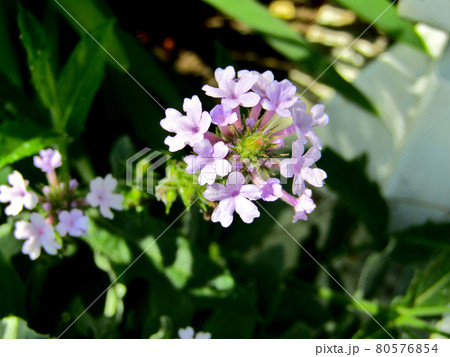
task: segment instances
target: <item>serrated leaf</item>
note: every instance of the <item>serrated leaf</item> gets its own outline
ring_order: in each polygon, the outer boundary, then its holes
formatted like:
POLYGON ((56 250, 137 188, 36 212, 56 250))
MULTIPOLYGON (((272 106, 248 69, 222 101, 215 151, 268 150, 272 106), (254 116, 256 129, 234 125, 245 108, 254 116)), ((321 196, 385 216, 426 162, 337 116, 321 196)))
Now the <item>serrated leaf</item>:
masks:
MULTIPOLYGON (((58 3, 52 2, 55 8, 81 36, 86 36, 85 29, 93 34, 100 27, 111 22, 112 16, 112 11, 108 9, 107 5, 102 3, 101 7, 98 2, 94 0, 83 0, 83 6, 80 6, 79 0, 59 0, 58 3)), ((108 51, 126 70, 130 70, 130 65, 127 53, 124 48, 120 40, 116 34, 111 33, 111 36, 107 42, 103 44, 108 51)), ((111 58, 107 60, 117 68, 121 70, 111 58)))
POLYGON ((21 34, 21 39, 27 54, 28 65, 30 70, 32 83, 37 93, 45 107, 49 109, 52 115, 52 119, 55 125, 59 125, 58 120, 61 114, 56 79, 51 67, 50 58, 52 54, 49 49, 48 44, 44 30, 40 24, 32 14, 19 5, 19 10, 18 21, 21 34))
POLYGON ((0 125, 0 146, 2 155, 0 157, 0 168, 8 164, 10 164, 39 152, 39 150, 50 147, 62 140, 62 138, 53 133, 43 129, 33 123, 24 121, 8 121, 0 125))
MULTIPOLYGON (((69 59, 65 65, 58 79, 57 85, 61 106, 61 125, 66 128, 67 132, 75 137, 79 135, 84 128, 84 124, 95 96, 101 85, 104 75, 104 67, 107 56, 103 49, 88 36, 84 35, 72 53, 69 59)), ((111 40, 114 22, 110 21, 92 31, 92 36, 101 44, 107 43, 111 40)))

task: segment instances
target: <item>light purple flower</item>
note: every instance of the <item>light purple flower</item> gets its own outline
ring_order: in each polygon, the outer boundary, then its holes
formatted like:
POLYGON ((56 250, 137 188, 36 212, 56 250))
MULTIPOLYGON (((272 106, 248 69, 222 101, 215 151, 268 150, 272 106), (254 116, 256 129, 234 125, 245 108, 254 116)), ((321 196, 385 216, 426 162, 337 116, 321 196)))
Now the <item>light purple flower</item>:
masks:
POLYGON ((241 78, 241 77, 250 73, 251 74, 258 76, 258 78, 256 82, 252 88, 252 90, 258 94, 261 98, 266 97, 266 90, 265 92, 266 87, 274 81, 274 76, 272 72, 270 71, 266 71, 262 74, 256 71, 255 71, 242 70, 238 72, 238 77, 241 78))
POLYGON ((104 179, 100 177, 94 178, 90 183, 90 187, 91 191, 86 198, 89 204, 93 207, 100 207, 100 212, 105 218, 113 219, 114 215, 110 209, 111 208, 118 210, 122 210, 123 208, 122 203, 124 198, 121 194, 117 194, 113 193, 117 185, 117 181, 110 173, 104 179))
POLYGON ((256 123, 255 119, 251 118, 247 118, 246 121, 246 126, 251 129, 255 127, 256 123))
POLYGON ((276 178, 269 178, 262 187, 261 190, 262 191, 261 198, 265 201, 274 201, 281 197, 282 195, 282 187, 280 183, 280 180, 276 178))
POLYGON ((189 326, 186 327, 186 328, 178 330, 178 334, 180 339, 209 339, 211 338, 211 334, 206 332, 197 332, 194 337, 195 332, 193 328, 189 326))
POLYGON ((204 139, 201 143, 194 145, 193 150, 199 156, 193 155, 188 156, 183 160, 187 163, 186 173, 193 174, 200 170, 198 181, 200 185, 209 184, 213 184, 216 178, 216 175, 223 177, 227 175, 231 170, 231 165, 228 161, 224 159, 227 155, 230 149, 221 140, 212 146, 208 139, 204 139))
POLYGON ((218 104, 211 110, 210 114, 212 119, 212 123, 217 125, 220 126, 224 126, 229 125, 235 123, 238 119, 237 113, 236 113, 231 110, 233 109, 228 106, 224 104, 218 104))
POLYGON ((260 216, 259 212, 256 205, 249 200, 258 200, 261 196, 261 190, 256 186, 252 184, 245 184, 245 177, 239 172, 233 172, 229 174, 227 181, 226 186, 218 183, 208 186, 203 195, 207 199, 211 201, 220 201, 213 213, 211 219, 214 222, 220 222, 223 227, 229 227, 233 220, 233 213, 236 211, 245 223, 251 223, 253 219, 260 216))
POLYGON ((70 211, 64 211, 60 212, 58 216, 59 222, 56 226, 56 229, 61 237, 65 236, 67 233, 71 236, 76 237, 86 234, 88 228, 89 222, 88 217, 84 216, 82 211, 78 209, 73 209, 70 211))
POLYGON ((316 206, 314 202, 311 197, 312 193, 313 192, 309 189, 305 189, 304 193, 298 198, 296 199, 296 203, 294 204, 295 214, 293 219, 293 223, 295 223, 299 220, 307 220, 307 218, 306 214, 310 214, 314 210, 316 206))
POLYGON ((29 255, 30 259, 35 260, 40 256, 41 250, 41 246, 49 255, 55 255, 61 246, 55 239, 55 233, 51 225, 47 224, 43 216, 37 213, 31 213, 30 218, 30 222, 24 221, 16 221, 14 234, 17 239, 25 239, 26 241, 22 248, 22 252, 29 255))
POLYGON ((263 98, 261 102, 263 108, 269 111, 274 111, 281 117, 287 117, 291 116, 289 109, 299 98, 294 96, 296 92, 296 88, 290 81, 286 80, 279 82, 275 80, 265 88, 266 94, 266 98, 263 98))
POLYGON ((282 193, 282 199, 289 204, 293 206, 295 213, 293 219, 293 223, 295 223, 299 220, 307 220, 307 214, 312 213, 316 206, 314 202, 311 198, 312 192, 310 189, 305 189, 304 193, 298 198, 294 197, 283 190, 282 193))
POLYGON ((37 200, 37 196, 32 192, 27 191, 28 181, 23 179, 22 175, 17 171, 13 171, 8 177, 8 181, 11 186, 3 185, 0 186, 0 202, 5 203, 10 201, 10 205, 6 207, 5 211, 6 215, 12 216, 16 216, 24 207, 30 210, 36 206, 37 200))
POLYGON ((310 168, 314 163, 320 159, 321 155, 320 150, 316 147, 310 148, 307 153, 303 155, 304 151, 304 143, 299 139, 292 143, 292 158, 282 160, 280 164, 280 172, 284 177, 289 178, 294 177, 292 190, 294 194, 301 195, 305 189, 305 181, 316 187, 323 187, 323 181, 327 176, 324 170, 317 168, 310 168))
POLYGON ((183 104, 183 109, 186 113, 185 117, 178 111, 172 108, 167 109, 165 110, 166 118, 161 120, 160 125, 166 130, 177 134, 173 137, 169 136, 165 139, 164 143, 168 145, 171 152, 177 151, 182 149, 187 145, 192 146, 200 142, 204 139, 204 135, 209 129, 211 122, 210 114, 206 111, 202 112, 202 104, 197 96, 193 96, 192 99, 186 98, 183 104))
POLYGON ((40 150, 39 155, 41 156, 34 156, 33 159, 34 165, 39 168, 44 172, 48 172, 53 170, 58 167, 62 165, 62 159, 61 155, 58 150, 47 149, 45 150, 40 150))
POLYGON ((260 97, 258 94, 249 91, 258 79, 257 75, 250 73, 246 73, 238 80, 235 79, 235 69, 231 66, 229 66, 224 69, 218 68, 215 72, 215 77, 218 84, 218 88, 207 85, 205 85, 201 88, 206 92, 206 95, 216 98, 222 98, 222 104, 225 104, 232 108, 236 108, 240 105, 244 107, 252 107, 259 103, 260 97))
POLYGON ((291 110, 292 117, 294 123, 295 131, 299 139, 305 140, 305 137, 309 138, 312 145, 322 149, 322 144, 320 139, 315 133, 313 127, 318 126, 323 126, 327 124, 329 120, 328 114, 324 113, 325 106, 321 104, 314 105, 311 109, 309 114, 306 113, 306 106, 304 102, 299 101, 295 104, 291 110))
POLYGON ((79 184, 77 180, 75 179, 71 179, 69 182, 69 188, 71 191, 75 191, 77 188, 79 184))

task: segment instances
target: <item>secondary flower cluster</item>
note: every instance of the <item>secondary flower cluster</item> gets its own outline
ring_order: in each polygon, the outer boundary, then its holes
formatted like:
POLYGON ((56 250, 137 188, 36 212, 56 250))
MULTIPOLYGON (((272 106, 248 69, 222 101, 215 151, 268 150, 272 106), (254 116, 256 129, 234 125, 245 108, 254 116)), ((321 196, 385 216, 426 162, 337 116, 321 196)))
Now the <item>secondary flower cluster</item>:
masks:
POLYGON ((195 333, 195 331, 191 326, 187 326, 187 327, 183 329, 181 327, 178 331, 178 335, 180 339, 211 339, 211 334, 207 332, 199 332, 195 333))
POLYGON ((102 216, 110 219, 114 216, 111 209, 122 210, 123 195, 114 193, 118 181, 109 174, 104 178, 98 177, 90 182, 90 191, 85 198, 77 192, 78 183, 74 178, 67 183, 59 182, 55 169, 62 165, 62 157, 58 151, 50 149, 40 150, 40 155, 34 157, 34 165, 46 173, 49 185, 42 187, 42 195, 37 195, 28 188, 28 181, 24 179, 21 173, 14 170, 8 177, 9 185, 0 185, 0 202, 9 204, 5 210, 6 215, 17 216, 24 208, 35 211, 31 213, 29 221, 21 220, 16 222, 14 234, 16 238, 25 240, 22 250, 23 254, 28 254, 32 260, 38 259, 42 247, 49 255, 55 255, 62 246, 62 237, 68 236, 79 237, 86 234, 89 222, 82 209, 88 206, 99 207, 102 216))
POLYGON ((183 105, 184 114, 172 108, 165 110, 166 117, 159 123, 166 130, 176 135, 166 137, 165 142, 169 147, 169 151, 174 152, 182 149, 186 146, 191 146, 194 153, 183 158, 187 165, 186 172, 197 177, 199 185, 207 185, 202 195, 215 207, 211 217, 213 222, 220 222, 224 228, 232 223, 235 211, 245 223, 250 223, 260 215, 257 206, 252 201, 258 200, 273 201, 280 199, 293 206, 295 212, 293 222, 307 219, 307 215, 316 208, 311 196, 312 192, 305 183, 322 188, 326 174, 323 170, 312 166, 321 158, 322 143, 314 131, 314 127, 326 125, 329 120, 323 105, 315 105, 307 112, 305 103, 296 96, 296 87, 286 79, 280 82, 274 79, 273 73, 269 71, 262 73, 244 70, 236 73, 233 67, 229 66, 224 69, 219 68, 214 72, 218 87, 206 85, 202 88, 208 96, 221 99, 221 103, 217 105, 209 112, 202 110, 202 104, 197 96, 185 99, 183 105), (284 138, 294 132, 297 138, 292 142, 291 158, 279 158, 276 150, 285 147, 284 138), (281 186, 287 178, 293 178, 292 195, 286 192, 281 186), (278 121, 280 117, 285 118, 292 117, 293 123, 285 128, 279 128, 278 121), (209 131, 212 123, 216 126, 214 133, 209 131), (305 152, 308 139, 311 147, 305 152), (282 181, 274 176, 281 173, 282 181))

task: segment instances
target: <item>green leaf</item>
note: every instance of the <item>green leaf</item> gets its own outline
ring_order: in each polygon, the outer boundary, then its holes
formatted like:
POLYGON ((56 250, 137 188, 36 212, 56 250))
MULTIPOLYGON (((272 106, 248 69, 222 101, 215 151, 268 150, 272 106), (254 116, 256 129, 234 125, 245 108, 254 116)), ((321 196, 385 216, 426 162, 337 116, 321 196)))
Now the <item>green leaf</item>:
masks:
POLYGON ((379 188, 377 184, 369 180, 365 172, 365 163, 361 163, 361 160, 349 162, 344 160, 332 150, 326 148, 320 161, 320 167, 327 172, 327 177, 326 184, 340 196, 340 201, 346 208, 350 212, 361 220, 365 225, 377 243, 381 246, 386 242, 387 238, 386 234, 388 223, 388 207, 381 195, 379 188))
POLYGON ((450 228, 450 224, 440 223, 432 223, 430 222, 424 225, 415 226, 402 231, 395 232, 391 235, 395 242, 395 246, 392 253, 393 258, 402 262, 409 263, 413 262, 416 264, 420 262, 429 260, 434 253, 448 247, 448 243, 450 228))
POLYGON ((111 166, 112 170, 112 175, 115 177, 126 177, 126 160, 135 154, 136 154, 137 150, 130 136, 124 135, 118 138, 114 143, 111 149, 109 157, 109 162, 111 166))
MULTIPOLYGON (((86 37, 86 33, 82 27, 92 34, 95 39, 99 40, 95 35, 97 29, 108 24, 111 20, 115 21, 113 17, 112 11, 108 9, 107 5, 94 0, 84 0, 81 7, 79 0, 59 0, 58 4, 52 0, 52 3, 55 8, 62 16, 66 18, 69 23, 82 37, 86 37)), ((126 70, 130 70, 130 65, 127 53, 121 41, 118 37, 115 32, 111 32, 111 35, 102 44, 107 50, 126 70)), ((108 60, 115 68, 119 69, 116 63, 108 56, 108 60)))
POLYGON ((27 326, 27 322, 20 318, 15 316, 10 316, 0 320, 0 337, 4 339, 42 339, 49 338, 49 336, 37 333, 31 329, 27 326))
MULTIPOLYGON (((123 77, 131 86, 136 86, 136 90, 143 92, 145 96, 145 100, 151 100, 143 91, 128 75, 124 73, 124 69, 130 72, 137 81, 151 94, 157 99, 161 98, 168 105, 174 107, 182 102, 182 98, 175 83, 167 74, 157 59, 148 52, 137 40, 117 26, 115 30, 111 35, 109 41, 106 41, 103 46, 121 66, 118 66, 116 62, 109 58, 109 63, 120 72, 123 73, 123 77)), ((59 3, 63 6, 66 11, 64 11, 62 7, 55 5, 58 10, 63 16, 67 18, 71 26, 78 32, 84 36, 86 32, 80 27, 82 26, 93 35, 95 29, 111 21, 115 21, 114 13, 108 7, 106 3, 102 3, 92 0, 85 0, 81 7, 78 0, 60 0, 59 3)), ((115 88, 115 90, 123 92, 125 102, 129 104, 128 96, 134 100, 135 93, 128 90, 128 86, 121 85, 120 88, 115 88)), ((142 108, 136 107, 126 109, 139 111, 142 108)), ((148 111, 145 117, 148 118, 148 111)))
POLYGON ((439 306, 448 305, 450 300, 450 251, 447 249, 442 252, 433 260, 432 260, 424 270, 417 273, 414 278, 405 296, 406 305, 415 307, 432 306, 439 306))
POLYGON ((9 23, 8 19, 14 11, 10 3, 6 1, 2 1, 0 4, 0 42, 2 45, 2 54, 0 57, 0 71, 2 71, 5 76, 7 76, 13 85, 18 88, 22 88, 22 81, 19 64, 17 60, 17 55, 14 48, 12 41, 12 37, 10 32, 9 23))
POLYGON ((102 254, 108 258, 112 263, 126 265, 130 263, 132 258, 131 250, 126 241, 123 237, 113 231, 113 227, 111 225, 111 229, 107 229, 98 223, 104 221, 99 218, 99 214, 92 210, 89 213, 90 220, 88 232, 87 236, 82 236, 82 238, 94 251, 102 254))
POLYGON ((389 244, 383 251, 371 253, 366 259, 361 272, 358 282, 357 291, 356 295, 366 298, 372 298, 377 291, 379 291, 380 287, 385 285, 385 277, 390 268, 391 259, 391 254, 394 244, 389 244))
POLYGON ((425 50, 424 45, 422 41, 415 31, 412 24, 400 18, 394 5, 390 6, 393 2, 386 0, 373 0, 369 1, 365 0, 337 0, 337 2, 355 12, 357 15, 368 23, 373 25, 376 29, 387 34, 394 39, 406 42, 422 50, 425 50))
MULTIPOLYGON (((24 316, 25 312, 25 298, 26 296, 25 287, 19 275, 11 264, 0 253, 0 291, 5 292, 5 293, 0 294, 0 318, 12 314, 24 316)), ((12 236, 10 239, 14 239, 12 236)))
POLYGON ((204 0, 205 2, 238 21, 243 23, 262 36, 266 42, 281 54, 314 77, 319 77, 322 82, 335 88, 350 100, 373 112, 374 108, 368 99, 357 89, 351 84, 342 78, 332 66, 330 66, 331 62, 327 59, 311 44, 293 29, 284 21, 271 15, 267 8, 257 1, 251 0, 230 0, 226 1, 216 0, 204 0))
POLYGON ((27 121, 8 121, 0 125, 0 146, 2 150, 2 154, 0 158, 0 168, 8 164, 10 164, 39 152, 39 150, 50 147, 62 140, 62 138, 51 132, 47 131, 32 123, 27 121))
MULTIPOLYGON (((84 124, 95 96, 101 85, 104 75, 104 67, 107 56, 101 47, 88 36, 84 35, 65 65, 58 79, 57 87, 61 105, 61 126, 66 128, 68 133, 76 137, 81 133, 84 128, 84 124)), ((111 40, 114 23, 110 21, 92 31, 92 34, 101 45, 107 43, 111 40)))
POLYGON ((33 15, 21 6, 19 6, 19 14, 18 19, 22 42, 27 54, 28 64, 31 74, 31 81, 44 106, 49 109, 52 115, 53 124, 58 125, 61 112, 58 96, 58 91, 55 77, 51 67, 51 59, 52 54, 49 49, 47 40, 43 28, 33 15))
POLYGON ((161 316, 160 318, 160 322, 161 326, 160 329, 149 337, 151 339, 167 339, 171 337, 171 319, 167 316, 161 316))
POLYGON ((176 238, 177 248, 176 257, 173 264, 165 269, 166 275, 172 283, 177 289, 181 289, 186 285, 192 274, 193 258, 189 243, 187 239, 180 237, 176 238))

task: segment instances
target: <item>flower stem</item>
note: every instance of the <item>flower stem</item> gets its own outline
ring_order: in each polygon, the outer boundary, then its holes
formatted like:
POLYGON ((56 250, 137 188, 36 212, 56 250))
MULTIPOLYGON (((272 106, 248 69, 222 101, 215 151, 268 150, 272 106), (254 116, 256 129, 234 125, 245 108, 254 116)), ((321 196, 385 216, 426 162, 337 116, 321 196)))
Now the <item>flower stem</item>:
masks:
POLYGON ((274 133, 270 136, 276 137, 280 136, 284 137, 291 134, 295 131, 295 127, 294 124, 291 125, 274 133))
POLYGON ((275 111, 273 110, 268 110, 270 111, 266 111, 263 116, 261 121, 260 126, 262 129, 266 124, 270 123, 269 122, 272 118, 275 113, 275 111))
POLYGON ((53 168, 51 171, 47 172, 47 175, 48 181, 50 185, 51 186, 56 187, 54 188, 58 187, 58 181, 55 170, 53 168))
POLYGON ((251 118, 255 120, 255 122, 256 122, 260 114, 261 110, 261 103, 259 103, 254 107, 252 108, 250 113, 249 118, 251 118))
POLYGON ((212 143, 210 144, 214 144, 222 140, 220 137, 210 132, 206 132, 204 135, 205 138, 207 139, 212 143))

